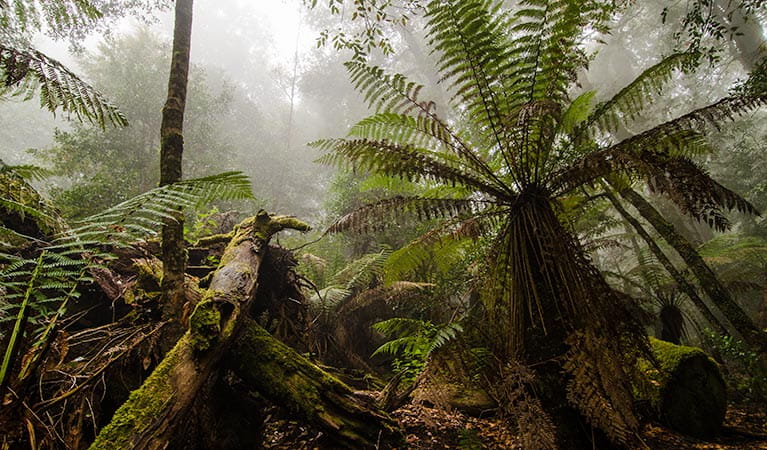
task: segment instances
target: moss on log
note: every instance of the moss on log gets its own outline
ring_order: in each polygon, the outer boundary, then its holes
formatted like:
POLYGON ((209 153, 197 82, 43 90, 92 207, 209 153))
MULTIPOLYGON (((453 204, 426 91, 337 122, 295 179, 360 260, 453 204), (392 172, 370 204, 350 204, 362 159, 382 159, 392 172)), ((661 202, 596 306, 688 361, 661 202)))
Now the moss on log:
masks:
POLYGON ((131 393, 130 397, 117 411, 108 425, 100 431, 91 449, 165 448, 173 437, 179 423, 189 411, 198 393, 211 376, 245 318, 256 293, 258 272, 264 251, 272 234, 286 228, 309 230, 307 225, 291 217, 270 215, 261 210, 257 215, 245 220, 232 231, 231 238, 209 288, 190 319, 191 326, 140 388, 131 393))
POLYGON ((659 365, 658 369, 648 362, 641 362, 641 367, 647 375, 647 379, 639 388, 639 396, 649 401, 656 412, 660 421, 671 428, 688 435, 699 438, 708 438, 718 433, 723 422, 727 406, 726 386, 717 364, 700 349, 673 344, 650 337, 653 351, 659 365))
POLYGON ((397 443, 401 437, 394 421, 377 407, 363 397, 355 395, 349 387, 333 376, 316 366, 292 349, 275 338, 251 319, 247 319, 244 327, 237 337, 225 361, 230 368, 253 388, 277 404, 288 407, 302 415, 309 421, 323 430, 339 445, 351 448, 378 448, 380 442, 397 443))

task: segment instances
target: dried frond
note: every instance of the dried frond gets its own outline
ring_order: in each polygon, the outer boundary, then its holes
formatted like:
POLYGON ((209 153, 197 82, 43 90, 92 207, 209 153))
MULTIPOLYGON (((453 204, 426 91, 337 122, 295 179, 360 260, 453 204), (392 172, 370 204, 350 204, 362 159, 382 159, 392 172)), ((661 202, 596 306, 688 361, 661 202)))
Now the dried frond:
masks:
POLYGON ((528 367, 515 360, 513 360, 502 367, 498 379, 488 386, 488 392, 501 408, 503 414, 513 421, 517 430, 517 436, 525 449, 557 450, 555 426, 553 422, 542 406, 540 401, 533 393, 536 380, 535 373, 528 367))
POLYGON ((624 359, 620 353, 615 353, 615 347, 608 338, 598 336, 591 331, 573 333, 568 339, 569 348, 563 368, 571 376, 567 389, 569 402, 574 406, 596 427, 605 432, 612 441, 624 445, 629 444, 640 426, 633 410, 633 396, 629 379, 623 368, 624 359))

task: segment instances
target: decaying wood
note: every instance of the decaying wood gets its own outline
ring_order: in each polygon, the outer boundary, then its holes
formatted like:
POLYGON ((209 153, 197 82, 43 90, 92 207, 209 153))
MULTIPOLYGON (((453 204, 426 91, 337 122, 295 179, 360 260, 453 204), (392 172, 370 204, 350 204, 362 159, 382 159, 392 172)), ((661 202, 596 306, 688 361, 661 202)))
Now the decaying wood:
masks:
POLYGON ((397 432, 395 422, 379 409, 367 397, 355 395, 348 386, 310 362, 292 349, 275 338, 251 319, 246 319, 244 328, 234 341, 232 349, 225 361, 234 372, 265 397, 298 413, 325 432, 339 445, 351 448, 373 448, 381 441, 396 442, 397 432))
POLYGON ((309 227, 295 218, 280 216, 270 216, 262 210, 258 215, 245 220, 230 233, 230 242, 223 255, 219 267, 213 276, 210 287, 191 316, 189 329, 140 388, 132 393, 129 398, 117 411, 109 424, 99 434, 91 448, 163 448, 171 438, 178 421, 189 408, 197 393, 207 380, 230 343, 256 293, 258 269, 269 239, 275 233, 286 228, 306 231, 309 227))
POLYGON ((222 357, 235 369, 238 375, 263 395, 302 414, 341 445, 357 447, 375 445, 380 436, 395 433, 393 422, 383 413, 354 394, 350 388, 317 367, 258 326, 248 315, 256 296, 259 268, 270 237, 284 228, 308 230, 307 225, 291 217, 273 216, 260 212, 257 216, 245 220, 230 233, 215 238, 229 241, 218 268, 213 274, 210 286, 189 319, 189 328, 141 387, 133 392, 99 434, 91 448, 99 449, 134 448, 165 448, 192 409, 196 396, 222 365, 222 357), (238 370, 234 362, 242 365, 238 370))

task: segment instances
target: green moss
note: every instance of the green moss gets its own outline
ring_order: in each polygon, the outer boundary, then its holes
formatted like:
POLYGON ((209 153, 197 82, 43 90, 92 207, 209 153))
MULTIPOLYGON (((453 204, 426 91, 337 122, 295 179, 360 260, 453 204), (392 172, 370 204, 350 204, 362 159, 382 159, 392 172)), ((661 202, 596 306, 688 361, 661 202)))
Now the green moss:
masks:
POLYGON ((661 421, 668 426, 683 433, 700 438, 706 438, 713 435, 719 430, 726 412, 727 403, 726 388, 718 365, 701 350, 696 348, 677 345, 651 338, 650 342, 659 367, 654 366, 645 360, 638 365, 647 378, 638 385, 638 396, 649 401, 661 421))
POLYGON ((187 343, 188 335, 184 335, 167 355, 140 388, 132 392, 127 400, 115 413, 109 424, 103 428, 90 448, 92 450, 99 450, 112 449, 119 450, 132 447, 132 440, 135 433, 139 433, 149 427, 172 399, 174 394, 169 378, 173 369, 176 365, 181 351, 187 343))
POLYGON ((221 334, 221 315, 215 303, 209 300, 204 300, 196 306, 190 318, 190 336, 192 348, 196 351, 201 352, 208 350, 217 342, 221 334))

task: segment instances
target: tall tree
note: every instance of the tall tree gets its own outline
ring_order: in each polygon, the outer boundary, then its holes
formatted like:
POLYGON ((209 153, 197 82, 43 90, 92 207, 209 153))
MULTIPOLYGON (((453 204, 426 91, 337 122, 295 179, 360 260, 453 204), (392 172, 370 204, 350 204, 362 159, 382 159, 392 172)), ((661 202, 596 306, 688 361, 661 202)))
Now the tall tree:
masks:
MULTIPOLYGON (((182 158, 184 146, 183 135, 183 126, 186 101, 190 60, 193 11, 193 0, 176 0, 175 9, 175 23, 171 64, 168 87, 168 97, 162 112, 161 137, 160 187, 182 180, 182 158)), ((163 291, 166 310, 177 311, 179 305, 184 302, 184 275, 186 263, 186 256, 183 237, 183 216, 179 213, 173 221, 167 221, 162 230, 163 291)))

